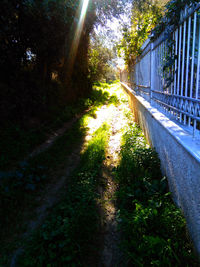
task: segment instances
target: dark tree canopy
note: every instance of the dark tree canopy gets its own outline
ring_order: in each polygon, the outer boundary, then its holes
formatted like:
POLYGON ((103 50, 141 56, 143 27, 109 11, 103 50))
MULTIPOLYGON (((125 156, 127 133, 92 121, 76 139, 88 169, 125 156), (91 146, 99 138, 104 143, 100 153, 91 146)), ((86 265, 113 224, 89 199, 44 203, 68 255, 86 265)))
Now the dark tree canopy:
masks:
POLYGON ((83 4, 88 1, 76 0, 1 0, 0 3, 0 73, 1 122, 12 119, 23 120, 41 113, 48 113, 52 106, 61 107, 68 101, 75 100, 78 96, 82 96, 90 90, 91 86, 88 77, 88 59, 89 37, 94 25, 99 23, 103 24, 111 16, 118 16, 122 10, 125 0, 90 0, 85 18, 82 22, 81 32, 77 30, 80 25, 80 18, 83 4), (78 39, 74 37, 79 34, 78 39))

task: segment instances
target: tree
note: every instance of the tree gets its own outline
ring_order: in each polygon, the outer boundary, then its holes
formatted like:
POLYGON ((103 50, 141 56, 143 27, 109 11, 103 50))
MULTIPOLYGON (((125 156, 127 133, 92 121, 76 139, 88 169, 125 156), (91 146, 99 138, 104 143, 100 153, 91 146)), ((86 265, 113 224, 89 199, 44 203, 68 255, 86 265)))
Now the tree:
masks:
POLYGON ((130 28, 126 26, 123 29, 123 38, 121 42, 118 47, 119 54, 124 54, 124 59, 127 65, 130 66, 135 62, 136 58, 141 52, 141 47, 144 42, 148 37, 151 31, 157 24, 160 20, 162 16, 162 10, 160 6, 157 1, 151 0, 135 0, 132 4, 132 11, 131 26, 130 28))
POLYGON ((65 105, 69 101, 73 100, 88 93, 91 87, 91 82, 88 78, 89 74, 88 65, 88 53, 90 38, 90 34, 95 26, 99 23, 103 24, 110 15, 118 16, 122 9, 123 0, 118 1, 112 0, 108 2, 105 0, 90 0, 86 14, 83 21, 80 20, 83 4, 83 0, 2 0, 0 3, 0 75, 1 121, 13 120, 21 120, 25 121, 32 116, 40 116, 44 113, 49 113, 53 106, 60 106, 65 105), (75 44, 76 48, 73 52, 74 59, 71 62, 73 45, 75 44), (79 38, 75 39, 77 33, 79 34, 79 38), (79 29, 81 24, 81 31, 76 30, 79 29))
POLYGON ((91 80, 94 81, 98 81, 106 79, 106 81, 113 80, 115 79, 116 75, 116 69, 115 71, 116 66, 115 57, 116 59, 116 54, 113 48, 108 48, 103 40, 101 35, 98 35, 94 33, 91 37, 90 45, 89 50, 89 75, 91 80))

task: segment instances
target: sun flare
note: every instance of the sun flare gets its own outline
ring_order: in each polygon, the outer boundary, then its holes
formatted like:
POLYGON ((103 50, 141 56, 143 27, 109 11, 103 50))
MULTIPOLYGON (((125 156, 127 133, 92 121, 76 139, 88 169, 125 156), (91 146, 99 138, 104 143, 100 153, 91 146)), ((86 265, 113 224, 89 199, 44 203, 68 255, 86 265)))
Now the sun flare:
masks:
POLYGON ((80 20, 79 22, 83 21, 85 18, 87 10, 89 3, 90 0, 83 0, 81 13, 80 20))
MULTIPOLYGON (((78 23, 75 31, 73 40, 69 56, 69 65, 72 70, 74 62, 77 53, 78 47, 80 40, 83 29, 84 24, 88 8, 89 2, 91 0, 82 0, 80 4, 80 6, 77 12, 78 23)), ((68 73, 69 76, 71 72, 70 70, 70 73, 68 73)))

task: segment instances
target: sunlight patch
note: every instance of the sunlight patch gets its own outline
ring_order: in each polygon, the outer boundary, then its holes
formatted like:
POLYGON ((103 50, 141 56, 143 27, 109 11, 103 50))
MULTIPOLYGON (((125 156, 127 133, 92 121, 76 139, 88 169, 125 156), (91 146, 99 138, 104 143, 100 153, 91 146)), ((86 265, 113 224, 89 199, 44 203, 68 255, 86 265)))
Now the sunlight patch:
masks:
POLYGON ((103 123, 107 121, 108 123, 112 118, 113 116, 115 111, 115 107, 112 105, 108 106, 104 105, 104 106, 98 109, 95 114, 96 115, 95 118, 91 118, 87 126, 88 126, 89 129, 88 133, 90 137, 103 123))

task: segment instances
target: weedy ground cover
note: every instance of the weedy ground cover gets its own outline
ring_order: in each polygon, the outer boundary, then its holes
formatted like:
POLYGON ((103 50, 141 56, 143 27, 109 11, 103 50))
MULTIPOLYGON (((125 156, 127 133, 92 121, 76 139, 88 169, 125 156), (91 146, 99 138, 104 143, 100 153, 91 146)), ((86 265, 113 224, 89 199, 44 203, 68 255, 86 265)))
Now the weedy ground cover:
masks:
MULTIPOLYGON (((121 235, 121 248, 125 256, 124 266, 198 266, 194 256, 192 246, 187 237, 186 231, 185 220, 181 212, 173 203, 169 192, 166 177, 161 176, 160 167, 160 162, 155 151, 149 147, 139 127, 132 123, 132 116, 128 108, 127 98, 118 90, 119 84, 110 85, 100 83, 95 85, 93 92, 87 102, 91 109, 47 150, 26 162, 21 162, 14 171, 0 173, 0 216, 2 228, 8 225, 7 229, 11 229, 10 223, 19 224, 20 220, 18 215, 22 214, 24 206, 32 207, 38 190, 47 185, 52 176, 61 177, 68 161, 68 157, 73 149, 77 145, 82 143, 91 121, 95 118, 99 106, 123 103, 120 107, 127 119, 127 125, 120 128, 123 133, 119 165, 113 171, 118 187, 116 194, 118 212, 117 217, 121 235)), ((24 247, 24 251, 18 260, 18 266, 95 266, 90 254, 98 258, 99 251, 97 251, 96 239, 99 233, 100 225, 100 218, 98 205, 101 201, 97 188, 106 182, 101 179, 102 164, 104 160, 110 133, 109 116, 105 116, 105 122, 92 134, 82 153, 79 166, 71 175, 67 184, 63 191, 62 199, 51 211, 41 227, 34 232, 24 244, 16 244, 24 247)), ((0 266, 6 266, 9 260, 8 245, 2 245, 0 252, 1 257, 0 266)))
POLYGON ((9 236, 15 236, 17 231, 19 234, 24 228, 23 216, 27 212, 27 216, 31 216, 30 210, 34 209, 37 204, 35 200, 38 196, 38 192, 47 185, 51 180, 53 178, 57 177, 57 179, 63 175, 70 155, 75 147, 80 146, 87 131, 87 124, 90 119, 94 117, 97 109, 106 103, 111 104, 115 101, 109 93, 107 85, 106 84, 103 88, 96 85, 91 94, 90 98, 86 99, 87 107, 90 107, 88 112, 79 119, 75 124, 53 143, 53 145, 45 151, 39 154, 35 157, 28 160, 19 162, 14 170, 9 171, 5 170, 0 172, 0 225, 2 230, 0 237, 2 241, 0 256, 0 258, 10 250, 10 244, 7 243, 7 238, 9 243, 9 236))
POLYGON ((82 155, 79 167, 71 177, 70 181, 66 189, 66 193, 64 199, 52 210, 50 215, 44 223, 40 230, 32 237, 31 241, 28 245, 26 252, 21 257, 19 261, 19 266, 84 266, 87 260, 87 256, 95 249, 93 245, 95 241, 95 237, 97 233, 99 226, 97 203, 98 196, 97 188, 101 174, 101 169, 102 163, 105 157, 105 151, 108 139, 109 129, 108 124, 104 124, 93 134, 93 138, 89 142, 87 148, 82 155))
MULTIPOLYGON (((87 130, 87 122, 91 116, 93 117, 97 108, 106 103, 112 103, 112 98, 107 91, 102 91, 99 87, 95 87, 90 97, 84 101, 87 102, 87 107, 90 106, 90 110, 77 121, 72 127, 72 128, 66 131, 63 136, 59 137, 50 148, 35 157, 28 160, 19 162, 14 170, 2 171, 0 173, 0 197, 1 223, 3 224, 6 222, 3 220, 5 210, 4 205, 8 211, 10 205, 12 210, 18 207, 19 203, 22 203, 26 194, 30 195, 31 192, 35 192, 41 185, 49 181, 49 176, 59 170, 63 170, 63 169, 72 150, 75 146, 83 141, 83 138, 87 130), (16 206, 12 206, 9 202, 14 204, 16 206)), ((13 146, 12 150, 15 154, 15 147, 13 146)), ((24 145, 19 143, 18 146, 22 146, 24 145)))
POLYGON ((137 126, 133 124, 124 135, 121 150, 121 161, 116 171, 116 175, 119 186, 119 190, 116 194, 118 201, 118 215, 119 225, 122 232, 122 241, 121 245, 127 260, 127 266, 198 266, 194 256, 192 246, 186 233, 186 229, 185 220, 180 210, 176 208, 171 198, 168 188, 166 177, 162 177, 160 170, 160 163, 157 155, 155 151, 148 147, 141 130, 137 126))
POLYGON ((64 107, 48 118, 41 118, 35 121, 33 125, 20 125, 19 123, 7 122, 7 124, 1 127, 0 136, 0 146, 1 150, 0 157, 0 170, 10 170, 11 166, 16 167, 18 161, 22 160, 27 155, 37 146, 44 142, 49 134, 60 128, 66 122, 73 118, 76 114, 80 114, 82 112, 87 109, 91 109, 91 114, 95 112, 96 108, 102 105, 106 103, 112 103, 118 99, 115 97, 110 95, 108 90, 106 91, 110 86, 106 84, 97 83, 94 87, 89 97, 87 98, 82 98, 77 101, 72 105, 68 105, 64 107))

